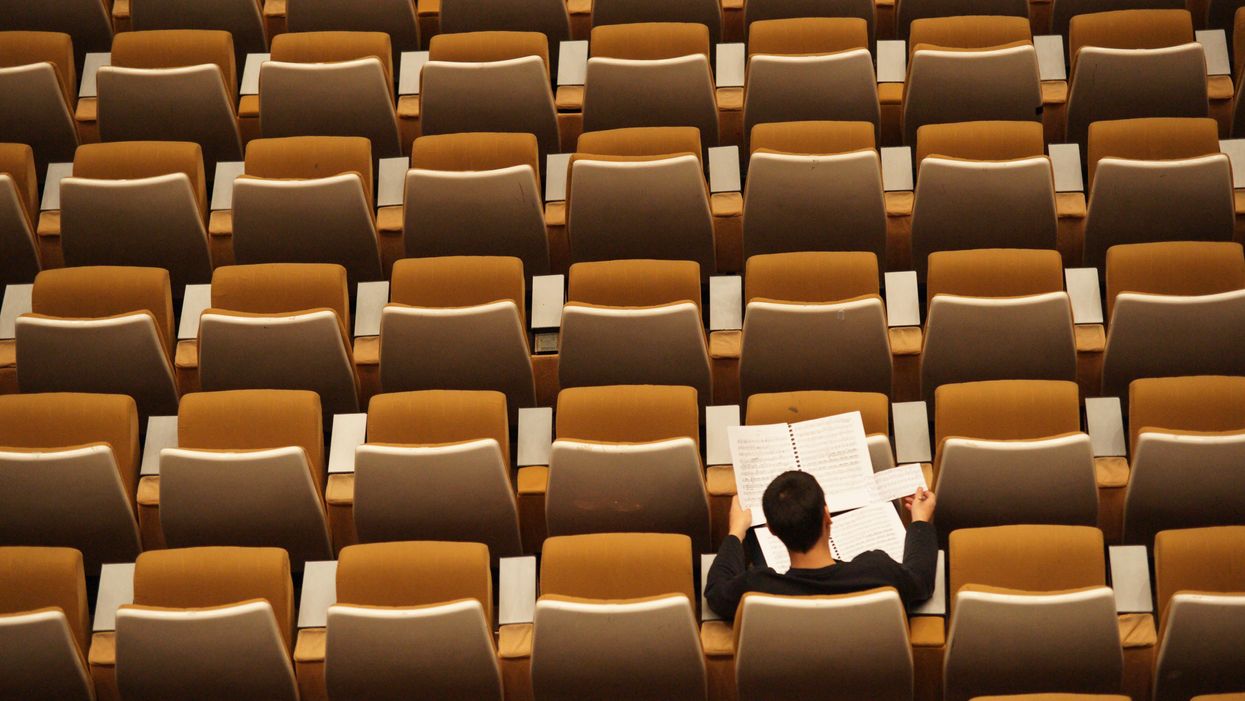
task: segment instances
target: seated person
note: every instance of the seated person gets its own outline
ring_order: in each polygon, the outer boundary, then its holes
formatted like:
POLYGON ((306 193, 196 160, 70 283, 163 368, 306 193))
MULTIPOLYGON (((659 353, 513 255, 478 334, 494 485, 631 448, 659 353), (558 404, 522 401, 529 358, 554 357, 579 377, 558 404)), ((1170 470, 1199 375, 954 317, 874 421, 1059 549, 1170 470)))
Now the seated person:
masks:
POLYGON ((921 488, 903 502, 911 513, 911 524, 907 530, 902 564, 896 562, 883 550, 874 550, 861 553, 849 562, 836 562, 830 553, 831 518, 822 488, 812 475, 799 471, 788 471, 778 476, 764 491, 762 505, 769 529, 789 550, 791 569, 782 575, 769 567, 746 568, 743 541, 752 523, 751 510, 742 509, 737 495, 733 500, 729 520, 730 533, 724 539, 708 574, 705 596, 711 609, 724 619, 732 620, 744 593, 761 592, 779 595, 822 595, 850 593, 880 587, 894 587, 907 606, 927 600, 934 591, 938 545, 934 526, 930 523, 935 507, 935 493, 921 488))

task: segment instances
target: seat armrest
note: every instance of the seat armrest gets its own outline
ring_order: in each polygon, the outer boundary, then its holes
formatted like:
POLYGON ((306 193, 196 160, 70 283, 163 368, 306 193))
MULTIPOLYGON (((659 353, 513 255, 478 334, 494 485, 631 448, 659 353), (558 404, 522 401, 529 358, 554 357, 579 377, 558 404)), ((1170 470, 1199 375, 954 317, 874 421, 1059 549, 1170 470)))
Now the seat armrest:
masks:
POLYGON ((875 54, 877 63, 876 79, 878 83, 903 83, 906 79, 907 48, 905 40, 878 40, 875 54))
POLYGON ((548 466, 533 466, 519 467, 516 482, 517 493, 521 496, 542 496, 547 492, 548 478, 548 466))
POLYGON ((204 311, 211 307, 212 295, 210 284, 189 284, 185 286, 177 337, 179 341, 197 339, 201 317, 204 311))
POLYGON ((886 309, 888 327, 920 327, 920 304, 916 272, 910 270, 884 273, 886 309))
POLYGON ((1066 288, 1071 303, 1074 324, 1102 324, 1104 320, 1100 295, 1099 278, 1097 268, 1071 268, 1065 269, 1066 288))
POLYGON ((1061 35, 1038 35, 1033 37, 1033 42, 1037 55, 1040 81, 1059 81, 1066 80, 1065 54, 1063 40, 1061 35))
POLYGON ((501 626, 498 631, 498 654, 501 659, 521 659, 530 658, 531 652, 532 624, 513 624, 501 626))
POLYGON ((1146 547, 1139 545, 1121 546, 1111 545, 1109 549, 1111 580, 1116 602, 1117 613, 1153 613, 1153 602, 1150 583, 1150 573, 1146 547))
POLYGON ((709 327, 711 331, 737 330, 742 329, 743 316, 742 301, 742 277, 737 275, 711 276, 709 280, 709 327))
POLYGON ((911 616, 909 619, 910 643, 913 648, 936 648, 944 646, 946 642, 945 619, 940 616, 911 616))
POLYGON ((10 340, 15 338, 15 330, 16 318, 32 311, 33 284, 14 284, 5 286, 3 300, 0 304, 0 340, 10 340))
POLYGON ((545 202, 560 202, 566 200, 567 171, 571 154, 548 154, 546 164, 545 202))
POLYGON ((900 191, 913 191, 913 164, 911 147, 905 146, 896 147, 881 147, 880 152, 883 186, 885 192, 900 191))
POLYGON ((336 602, 336 581, 337 561, 307 561, 304 569, 297 625, 298 629, 313 628, 325 628, 327 623, 327 609, 336 602))
POLYGON ((1048 153, 1051 160, 1053 170, 1055 190, 1059 193, 1072 192, 1084 192, 1084 186, 1081 167, 1080 150, 1078 144, 1048 144, 1048 153))
POLYGON ((701 570, 700 588, 701 598, 701 621, 704 622, 721 620, 721 617, 711 609, 705 597, 705 591, 707 587, 707 580, 709 571, 716 556, 717 555, 713 553, 700 554, 701 570))
POLYGON ((360 282, 357 287, 354 336, 359 337, 379 336, 383 309, 389 300, 389 283, 384 281, 375 282, 360 282))
POLYGON ((530 325, 533 330, 555 329, 560 328, 562 309, 564 305, 565 275, 550 275, 532 276, 532 296, 530 320, 530 325))
POLYGON ((711 193, 732 192, 741 192, 741 187, 739 151, 739 146, 720 146, 708 148, 711 193))
POLYGON ((256 53, 246 55, 243 74, 239 89, 240 96, 259 95, 259 77, 262 64, 267 61, 271 60, 271 53, 256 53))
POLYGON ((930 598, 920 605, 914 608, 912 612, 914 615, 929 616, 945 616, 947 611, 946 585, 945 562, 945 551, 940 549, 937 556, 937 560, 934 591, 930 598))
POLYGON ((231 210, 234 185, 235 180, 245 173, 245 163, 241 161, 223 161, 217 163, 213 181, 213 189, 210 210, 214 212, 231 210))
POLYGON ((160 456, 163 449, 178 447, 178 416, 149 416, 147 424, 147 428, 140 469, 140 476, 155 476, 160 474, 160 456))
POLYGON ((423 66, 429 59, 429 52, 425 51, 401 52, 399 76, 398 95, 405 96, 418 95, 420 91, 420 79, 423 66))
POLYGON ((892 403, 896 457, 898 464, 931 462, 930 438, 927 406, 924 401, 892 403))
POLYGON ((706 432, 705 447, 705 465, 729 465, 732 461, 730 449, 729 428, 740 426, 740 405, 722 405, 720 406, 706 406, 705 411, 705 427, 706 432))
POLYGON ((556 86, 579 86, 585 84, 589 45, 588 41, 562 41, 560 44, 556 86))
POLYGON ((62 162, 60 163, 48 163, 40 208, 41 212, 54 211, 60 210, 60 183, 64 178, 72 176, 73 162, 62 162))
POLYGON ((537 565, 535 556, 499 558, 499 625, 504 626, 515 624, 531 624, 534 618, 537 580, 537 565))
POLYGON ((706 657, 734 657, 734 638, 732 626, 723 620, 710 620, 703 623, 701 629, 701 643, 706 657))
POLYGON ((1125 434, 1120 400, 1116 397, 1087 397, 1085 401, 1086 423, 1095 457, 1114 457, 1126 455, 1125 434))
POLYGON ((1229 56, 1225 29, 1210 29, 1195 31, 1196 40, 1203 48, 1206 62, 1207 76, 1231 76, 1232 72, 1229 56))
POLYGON ((111 53, 86 53, 84 61, 78 98, 93 98, 97 96, 97 90, 96 79, 98 70, 102 67, 111 65, 111 53))
POLYGON ((356 448, 364 443, 366 438, 367 418, 367 413, 356 413, 354 414, 337 414, 333 416, 328 470, 329 474, 354 472, 356 448))
POLYGON ((1221 152, 1229 156, 1233 174, 1233 189, 1240 189, 1245 188, 1245 139, 1229 139, 1219 141, 1221 152))
POLYGON ((517 465, 521 467, 548 465, 552 442, 553 426, 553 409, 549 407, 538 407, 534 408, 519 408, 518 414, 517 465))
POLYGON ((732 87, 744 87, 746 71, 746 52, 744 43, 723 43, 716 46, 716 65, 715 84, 717 88, 732 87))
POLYGON ((133 583, 135 567, 134 563, 102 564, 92 630, 96 632, 114 631, 116 612, 121 606, 133 603, 134 598, 133 583))

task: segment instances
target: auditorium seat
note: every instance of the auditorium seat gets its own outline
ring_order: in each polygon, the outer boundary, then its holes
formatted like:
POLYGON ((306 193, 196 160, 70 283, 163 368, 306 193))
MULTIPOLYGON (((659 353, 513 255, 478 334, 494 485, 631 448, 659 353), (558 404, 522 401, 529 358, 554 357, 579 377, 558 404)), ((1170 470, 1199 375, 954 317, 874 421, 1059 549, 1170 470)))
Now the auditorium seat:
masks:
POLYGON ((1063 272, 1059 254, 1054 250, 980 249, 936 252, 930 255, 927 292, 928 308, 920 370, 923 396, 930 401, 939 385, 955 382, 1002 379, 1076 380, 1076 350, 1069 297, 1063 289, 1063 272))
POLYGON ((677 23, 700 24, 707 28, 711 45, 720 43, 723 23, 722 7, 717 0, 691 0, 679 3, 672 3, 662 0, 594 0, 592 7, 592 21, 594 29, 599 26, 653 23, 677 23))
POLYGON ((1042 101, 1036 53, 1027 19, 1020 17, 994 16, 921 18, 912 23, 907 77, 903 98, 903 124, 904 144, 915 144, 918 129, 923 125, 978 120, 1032 120, 1041 109, 1042 101))
POLYGON ((567 303, 563 310, 559 355, 559 379, 561 388, 621 384, 662 384, 694 387, 701 405, 712 403, 712 378, 701 310, 701 276, 697 265, 690 261, 618 260, 576 264, 570 267, 567 303))
POLYGON ((1053 0, 1050 21, 1050 33, 1060 35, 1066 39, 1069 32, 1069 25, 1072 18, 1078 15, 1110 11, 1131 10, 1186 9, 1185 0, 1111 0, 1107 3, 1102 0, 1053 0))
POLYGON ((694 126, 700 130, 701 143, 705 148, 719 145, 719 127, 713 75, 709 67, 710 36, 707 26, 690 23, 640 23, 636 24, 600 25, 593 27, 583 95, 583 131, 596 131, 627 127, 654 126, 694 126))
POLYGON ((679 533, 688 536, 697 552, 710 552, 710 516, 698 438, 698 405, 695 391, 689 387, 651 386, 606 386, 563 389, 559 396, 557 411, 557 435, 549 460, 546 506, 546 523, 550 536, 611 532, 679 533))
POLYGON ((1209 109, 1205 56, 1202 47, 1194 41, 1193 25, 1188 11, 1181 9, 1166 10, 1125 10, 1078 15, 1072 18, 1068 35, 1070 84, 1067 103, 1066 140, 1084 145, 1090 124, 1097 121, 1143 117, 1206 117, 1209 109))
POLYGON ((0 396, 0 481, 6 486, 0 493, 0 542, 19 545, 72 547, 81 552, 87 569, 94 577, 103 563, 131 562, 141 549, 135 514, 135 499, 139 457, 139 420, 134 400, 123 395, 50 393, 0 396))
POLYGON ((93 701, 95 697, 93 685, 85 664, 89 632, 89 614, 82 556, 78 551, 70 548, 30 547, 0 547, 0 697, 33 701, 93 701))
POLYGON ((186 29, 217 30, 229 32, 234 44, 236 65, 240 67, 245 65, 246 54, 267 52, 268 43, 262 15, 262 3, 258 0, 129 0, 130 28, 135 31, 186 29))
POLYGON ((1227 242, 1163 242, 1113 246, 1107 253, 1106 276, 1108 333, 1103 362, 1103 395, 1124 397, 1130 382, 1138 378, 1204 374, 1245 375, 1241 341, 1245 336, 1243 306, 1245 302, 1245 261, 1240 244, 1227 242))
POLYGON ((421 71, 420 127, 424 135, 470 132, 514 132, 535 134, 541 157, 560 151, 560 140, 553 94, 549 80, 549 50, 547 37, 537 32, 481 31, 461 34, 440 34, 431 40, 428 61, 421 71))
POLYGON ((877 23, 877 10, 874 3, 868 0, 837 0, 833 2, 826 2, 822 0, 752 0, 743 7, 744 37, 750 36, 752 26, 756 21, 773 20, 819 18, 858 18, 867 21, 868 45, 872 47, 877 23))
POLYGON ((278 547, 288 552, 293 569, 300 572, 305 561, 330 559, 331 552, 323 502, 324 445, 320 399, 314 392, 302 390, 241 390, 187 394, 179 407, 177 447, 160 451, 159 520, 166 545, 173 548, 220 545, 278 547))
POLYGON ((260 129, 264 137, 311 136, 360 136, 371 140, 373 158, 398 157, 403 153, 395 108, 390 36, 380 32, 346 31, 316 31, 282 34, 273 39, 271 57, 260 69, 259 106, 260 129))
POLYGON ((98 126, 103 141, 188 141, 198 143, 202 149, 207 175, 211 178, 217 162, 241 160, 242 152, 236 110, 238 86, 233 42, 228 32, 205 30, 157 30, 120 33, 113 43, 110 66, 100 67, 97 76, 98 126))
POLYGON ((31 283, 42 266, 35 235, 39 206, 38 179, 33 151, 29 145, 16 143, 0 143, 0 286, 31 283))
POLYGON ((536 698, 558 701, 589 697, 603 701, 643 698, 658 698, 680 701, 706 698, 706 674, 693 603, 692 556, 689 540, 683 535, 618 533, 559 537, 546 540, 541 570, 540 591, 531 638, 531 679, 536 698))
POLYGON ((569 162, 566 180, 567 206, 566 225, 572 262, 645 258, 669 260, 690 260, 698 263, 704 280, 715 271, 714 221, 701 158, 701 141, 694 127, 636 127, 583 133, 569 162))
POLYGON ((440 32, 447 34, 487 31, 539 32, 545 35, 549 50, 550 68, 555 71, 558 66, 560 43, 571 39, 570 19, 566 2, 562 0, 440 0, 440 32))
POLYGON ((380 384, 385 392, 431 389, 492 390, 504 392, 512 424, 516 420, 518 408, 535 406, 535 387, 526 327, 525 286, 522 263, 518 258, 465 256, 403 259, 394 266, 389 304, 383 310, 380 331, 380 384))
POLYGON ((868 24, 864 19, 854 18, 811 18, 762 20, 749 25, 748 59, 744 108, 744 135, 750 134, 756 125, 764 123, 811 120, 866 121, 878 128, 880 117, 876 80, 869 48, 868 24))
POLYGON ((361 281, 383 280, 376 228, 370 141, 361 137, 328 136, 253 139, 246 148, 246 175, 235 182, 232 203, 232 242, 237 264, 280 263, 331 263, 345 266, 351 290, 361 281))
POLYGON ((950 535, 949 568, 951 602, 944 673, 944 699, 958 701, 982 695, 1051 691, 1110 693, 1119 692, 1124 666, 1113 592, 1106 587, 1103 538, 1098 529, 1074 526, 1016 525, 958 530, 950 535))
POLYGON ((802 390, 836 390, 890 393, 892 370, 885 309, 879 293, 877 262, 872 252, 802 252, 751 256, 747 262, 744 293, 745 307, 740 365, 740 389, 744 399, 756 393, 802 390))
POLYGON ((1150 545, 1156 533, 1167 529, 1228 525, 1245 525, 1245 500, 1236 486, 1245 452, 1245 401, 1241 392, 1245 387, 1245 378, 1204 376, 1137 379, 1132 382, 1129 402, 1132 458, 1131 475, 1124 514, 1124 542, 1150 545))
POLYGON ((1029 10, 1025 2, 1018 0, 1007 0, 1001 3, 989 0, 957 0, 951 3, 944 0, 904 0, 901 7, 897 2, 896 13, 896 30, 897 38, 910 40, 915 23, 924 19, 956 19, 990 17, 998 16, 1029 19, 1029 10))
POLYGON ((323 411, 327 414, 358 411, 357 378, 353 365, 349 332, 350 312, 345 269, 335 264, 266 264, 221 267, 213 274, 211 307, 203 312, 199 326, 198 355, 201 386, 205 391, 244 389, 302 389, 318 392, 323 411))
MULTIPOLYGON (((0 111, 0 141, 25 144, 33 149, 38 179, 43 180, 48 162, 70 162, 79 140, 73 115, 77 96, 77 83, 72 40, 68 34, 52 32, 20 31, 0 31, 0 90, 5 96, 4 109, 0 111)), ((16 5, 29 5, 20 1, 8 4, 7 12, 18 12, 16 5)), ((0 28, 4 28, 4 20, 0 18, 0 28)), ((37 214, 33 211, 28 214, 33 218, 37 214)))
MULTIPOLYGON (((809 390, 802 391, 752 394, 746 402, 745 425, 761 425, 805 421, 852 412, 860 412, 875 472, 895 466, 889 434, 890 411, 888 397, 882 393, 809 390)), ((709 468, 710 476, 718 468, 709 468)))
POLYGON ((410 171, 406 174, 403 225, 404 250, 407 257, 426 257, 468 255, 515 256, 523 261, 525 277, 550 273, 548 240, 544 222, 538 142, 533 134, 486 132, 424 136, 414 140, 410 171))
POLYGON ((462 541, 485 544, 492 559, 522 555, 517 503, 511 473, 509 426, 505 395, 496 391, 429 390, 375 395, 369 404, 367 444, 358 447, 355 458, 353 516, 359 542, 414 540, 462 541))
POLYGON ((323 670, 329 700, 350 699, 461 698, 502 700, 502 677, 492 631, 492 582, 487 549, 479 543, 424 542, 381 543, 346 547, 340 554, 336 574, 336 603, 328 608, 323 670))
POLYGON ((1227 155, 1219 152, 1217 122, 1208 118, 1147 118, 1100 121, 1090 124, 1088 140, 1089 203, 1085 227, 1084 265, 1102 268, 1112 245, 1158 241, 1227 241, 1233 238, 1235 219, 1232 169, 1227 155))
POLYGON ((913 664, 904 607, 895 589, 887 587, 850 594, 812 597, 778 596, 755 593, 744 595, 735 622, 735 663, 738 692, 741 698, 772 701, 794 698, 816 698, 828 701, 847 701, 865 698, 881 701, 910 701, 913 697, 913 664))
POLYGON ((819 122, 760 123, 751 129, 751 153, 744 195, 743 244, 745 261, 754 255, 806 251, 871 251, 878 261, 886 261, 886 214, 879 156, 875 149, 874 126, 867 122, 819 122))
POLYGON ((388 35, 392 50, 392 65, 399 65, 401 52, 417 51, 421 49, 415 3, 407 0, 286 0, 286 25, 288 31, 294 33, 339 31, 384 33, 388 35))
POLYGON ((1160 636, 1153 698, 1157 701, 1183 700, 1195 695, 1228 692, 1245 688, 1245 656, 1239 643, 1245 635, 1245 572, 1238 566, 1240 553, 1245 546, 1245 526, 1162 531, 1155 539, 1154 556, 1157 608, 1160 613, 1160 636))
POLYGON ((181 297, 185 284, 203 284, 211 281, 212 269, 206 226, 207 198, 202 150, 197 143, 169 141, 123 141, 82 145, 74 157, 73 176, 61 181, 60 238, 66 266, 113 265, 141 266, 168 269, 175 299, 181 297))
POLYGON ((287 553, 277 548, 207 547, 152 551, 138 557, 133 578, 133 604, 122 606, 116 613, 116 681, 122 699, 149 700, 179 698, 262 698, 274 701, 295 701, 299 698, 290 655, 294 621, 294 597, 287 553))
POLYGON ((57 2, 27 2, 23 0, 3 0, 0 4, 0 30, 14 30, 64 33, 72 37, 75 51, 75 62, 80 69, 86 52, 107 52, 113 40, 113 29, 109 17, 107 4, 101 0, 65 0, 57 2))
POLYGON ((17 379, 23 392, 86 392, 130 395, 136 402, 140 416, 176 413, 178 391, 171 362, 174 339, 172 301, 168 272, 162 269, 127 267, 82 267, 43 271, 36 277, 33 288, 31 313, 20 316, 15 323, 17 379))

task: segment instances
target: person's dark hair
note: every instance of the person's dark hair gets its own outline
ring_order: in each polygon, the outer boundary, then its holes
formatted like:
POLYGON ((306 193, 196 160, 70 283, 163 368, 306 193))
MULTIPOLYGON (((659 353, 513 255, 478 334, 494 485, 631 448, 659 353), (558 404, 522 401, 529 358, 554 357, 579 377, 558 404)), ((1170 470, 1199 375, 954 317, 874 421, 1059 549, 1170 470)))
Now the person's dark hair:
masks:
POLYGON ((821 535, 825 502, 824 492, 814 477, 805 472, 792 470, 782 473, 772 481, 763 494, 762 505, 769 529, 789 550, 802 553, 809 551, 817 542, 821 535))

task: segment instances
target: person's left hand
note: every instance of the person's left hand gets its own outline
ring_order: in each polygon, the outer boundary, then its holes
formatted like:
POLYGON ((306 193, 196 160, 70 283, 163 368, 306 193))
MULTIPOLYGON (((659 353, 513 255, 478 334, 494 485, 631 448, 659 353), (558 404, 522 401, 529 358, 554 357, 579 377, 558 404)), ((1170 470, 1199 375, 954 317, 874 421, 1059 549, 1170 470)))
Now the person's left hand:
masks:
POLYGON ((742 541, 746 534, 752 523, 752 514, 750 509, 742 509, 738 495, 735 495, 732 500, 729 516, 729 533, 742 541))

